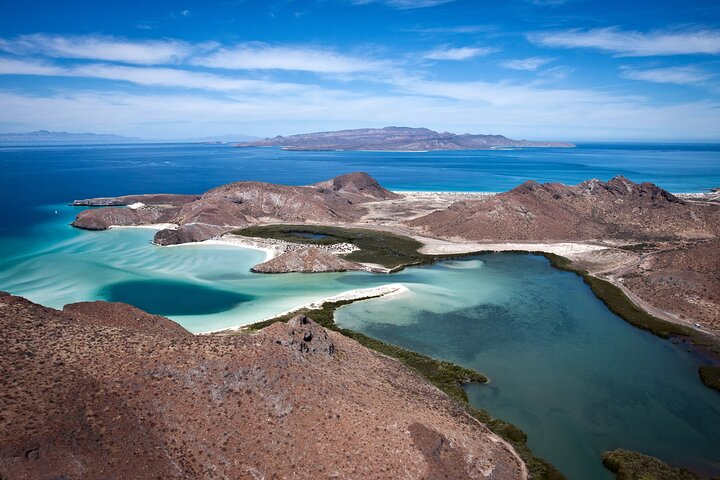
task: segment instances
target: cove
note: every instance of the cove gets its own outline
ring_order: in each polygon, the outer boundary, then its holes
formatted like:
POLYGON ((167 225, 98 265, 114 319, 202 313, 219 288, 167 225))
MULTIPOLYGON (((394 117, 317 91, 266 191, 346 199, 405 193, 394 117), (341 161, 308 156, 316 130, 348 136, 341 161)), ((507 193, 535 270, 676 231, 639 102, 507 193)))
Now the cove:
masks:
POLYGON ((656 456, 670 463, 715 475, 720 474, 720 395, 702 385, 697 377, 698 356, 630 325, 609 311, 576 274, 555 270, 543 256, 504 253, 483 255, 407 270, 393 278, 411 288, 411 294, 359 302, 340 308, 335 315, 337 324, 378 339, 480 371, 491 379, 488 385, 470 385, 466 389, 471 404, 520 427, 528 434, 528 444, 535 454, 553 463, 570 479, 612 479, 613 475, 600 464, 602 451, 624 448, 656 456))

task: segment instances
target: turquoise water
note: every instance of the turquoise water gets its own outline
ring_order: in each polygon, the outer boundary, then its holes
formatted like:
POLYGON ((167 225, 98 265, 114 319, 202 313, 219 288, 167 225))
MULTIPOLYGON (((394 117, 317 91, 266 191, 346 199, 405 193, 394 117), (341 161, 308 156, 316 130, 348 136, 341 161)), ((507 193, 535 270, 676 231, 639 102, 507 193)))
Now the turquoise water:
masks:
POLYGON ((557 466, 569 479, 612 479, 599 460, 603 451, 619 448, 635 450, 708 473, 720 475, 720 395, 700 384, 697 374, 698 358, 681 347, 634 328, 610 312, 577 275, 552 269, 544 257, 516 254, 489 254, 406 271, 395 278, 411 288, 410 294, 358 302, 337 310, 337 324, 389 342, 481 371, 490 377, 490 384, 467 386, 470 403, 518 426, 528 434, 528 443, 535 453, 557 466))
POLYGON ((351 171, 365 170, 392 189, 500 191, 529 179, 575 183, 591 177, 606 179, 621 173, 636 181, 653 181, 673 191, 698 191, 720 185, 720 148, 716 145, 581 145, 579 149, 416 153, 350 152, 287 152, 275 149, 238 149, 214 145, 161 145, 0 147, 0 253, 0 289, 57 308, 72 302, 88 300, 125 301, 173 319, 195 333, 253 322, 305 303, 353 289, 402 282, 412 289, 408 294, 360 303, 339 311, 340 323, 419 351, 475 368, 491 377, 490 385, 467 387, 471 401, 496 416, 517 424, 528 432, 531 447, 573 479, 611 478, 598 461, 601 452, 610 448, 627 447, 703 471, 720 474, 720 395, 699 383, 696 370, 701 360, 677 346, 635 329, 610 313, 577 276, 550 268, 542 257, 509 254, 486 256, 411 269, 389 276, 363 273, 263 275, 250 273, 249 267, 264 260, 263 252, 228 246, 183 246, 164 248, 152 246, 153 229, 114 229, 102 232, 77 231, 68 225, 79 209, 66 206, 71 199, 148 192, 197 193, 234 180, 261 180, 303 185, 351 171))
POLYGON ((389 277, 360 272, 351 273, 265 275, 250 273, 250 267, 265 260, 264 252, 229 246, 188 245, 166 248, 157 247, 151 244, 155 230, 142 228, 118 228, 100 232, 83 231, 67 225, 81 209, 60 205, 41 208, 49 220, 36 226, 24 237, 0 237, 0 288, 48 306, 59 308, 68 303, 89 300, 123 301, 157 314, 168 316, 194 332, 214 330, 248 323, 284 312, 294 307, 352 289, 369 287, 389 283, 389 277))

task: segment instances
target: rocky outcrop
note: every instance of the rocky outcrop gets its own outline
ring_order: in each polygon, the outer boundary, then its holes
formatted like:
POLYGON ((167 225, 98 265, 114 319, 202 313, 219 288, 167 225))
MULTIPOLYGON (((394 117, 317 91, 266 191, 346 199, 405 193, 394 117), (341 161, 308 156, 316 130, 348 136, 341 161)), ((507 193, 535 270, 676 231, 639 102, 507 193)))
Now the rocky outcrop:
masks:
POLYGON ((407 151, 450 150, 479 150, 504 147, 572 147, 576 145, 565 142, 536 142, 525 140, 515 140, 499 135, 482 135, 464 134, 460 135, 448 132, 440 133, 426 128, 386 127, 377 129, 370 128, 302 134, 285 137, 279 136, 258 141, 236 144, 235 147, 278 146, 290 150, 384 150, 407 151))
POLYGON ((225 233, 229 230, 229 226, 218 226, 203 224, 186 224, 174 229, 167 229, 159 230, 154 236, 153 243, 162 246, 177 245, 181 244, 205 241, 219 236, 225 233))
POLYGON ((377 181, 366 173, 362 172, 357 172, 339 176, 329 180, 310 185, 324 192, 327 191, 334 192, 356 203, 361 203, 371 201, 376 201, 402 198, 402 195, 390 191, 381 186, 377 181))
POLYGON ((308 247, 297 250, 289 250, 266 262, 254 266, 251 270, 257 273, 280 273, 295 272, 308 273, 331 272, 339 272, 357 270, 365 270, 361 264, 349 261, 315 247, 308 247))
POLYGON ((89 230, 103 230, 107 229, 111 226, 133 226, 166 223, 170 223, 178 212, 178 208, 168 208, 148 207, 135 209, 115 207, 107 207, 105 208, 98 208, 84 211, 77 215, 72 225, 78 228, 89 230))
POLYGON ((574 186, 553 183, 543 184, 527 182, 507 192, 478 201, 458 202, 448 208, 413 220, 407 223, 431 234, 446 237, 459 237, 472 240, 545 241, 608 239, 655 239, 710 238, 720 232, 720 210, 704 205, 690 205, 664 190, 650 183, 637 184, 623 177, 616 177, 608 182, 590 180, 574 186))
POLYGON ((140 195, 131 195, 116 197, 105 197, 77 200, 72 201, 72 206, 125 206, 140 203, 147 205, 163 205, 180 206, 198 199, 198 195, 166 194, 142 194, 140 195))
POLYGON ((163 320, 146 327, 136 311, 128 310, 130 318, 124 319, 124 307, 96 303, 70 307, 63 312, 39 306, 19 297, 0 295, 0 362, 3 366, 0 388, 0 477, 12 479, 178 478, 444 478, 442 472, 450 472, 453 478, 498 479, 509 480, 526 478, 526 470, 511 447, 465 413, 464 409, 395 360, 375 354, 351 339, 322 328, 306 317, 297 317, 286 324, 277 323, 255 334, 195 336, 162 328, 163 320))
POLYGON ((276 343, 288 347, 293 350, 302 354, 321 354, 330 356, 335 353, 335 345, 325 329, 304 315, 297 315, 291 319, 286 323, 278 322, 271 325, 264 330, 265 333, 276 338, 276 343))

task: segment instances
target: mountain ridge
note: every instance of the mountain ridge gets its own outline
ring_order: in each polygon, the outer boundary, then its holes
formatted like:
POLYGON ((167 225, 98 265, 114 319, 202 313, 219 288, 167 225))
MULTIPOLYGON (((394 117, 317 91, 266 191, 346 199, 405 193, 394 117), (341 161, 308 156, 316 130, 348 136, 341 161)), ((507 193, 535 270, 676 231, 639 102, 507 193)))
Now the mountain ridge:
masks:
POLYGON ((253 142, 237 143, 234 147, 257 147, 278 146, 288 150, 361 150, 426 151, 449 150, 483 150, 499 148, 527 147, 544 148, 574 148, 574 144, 567 142, 537 142, 526 140, 514 140, 501 135, 469 134, 471 133, 458 134, 447 132, 438 132, 425 128, 401 127, 391 126, 380 128, 370 128, 320 132, 275 137, 253 142))

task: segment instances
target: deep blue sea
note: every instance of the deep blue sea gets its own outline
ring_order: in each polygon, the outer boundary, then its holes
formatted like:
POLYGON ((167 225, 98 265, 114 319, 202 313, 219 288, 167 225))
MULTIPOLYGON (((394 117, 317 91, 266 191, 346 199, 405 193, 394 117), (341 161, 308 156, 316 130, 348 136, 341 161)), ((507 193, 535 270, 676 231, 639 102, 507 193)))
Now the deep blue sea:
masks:
POLYGON ((155 192, 182 193, 199 193, 223 183, 242 180, 254 180, 298 185, 311 183, 353 171, 366 171, 388 188, 401 190, 478 191, 493 192, 507 190, 527 180, 576 183, 592 178, 607 180, 616 175, 623 175, 634 181, 651 181, 673 192, 697 192, 720 186, 720 145, 701 144, 621 144, 581 144, 575 149, 540 149, 407 153, 385 152, 292 152, 274 148, 233 148, 229 145, 173 144, 6 146, 0 145, 0 201, 15 208, 0 210, 0 229, 25 227, 39 221, 43 215, 34 210, 34 206, 69 202, 73 198, 155 192))
POLYGON ((700 192, 720 185, 720 145, 581 144, 577 149, 537 149, 467 152, 396 153, 386 152, 289 152, 274 148, 235 149, 227 145, 175 144, 137 144, 133 145, 0 146, 0 288, 57 309, 70 302, 99 299, 129 302, 155 313, 167 315, 195 333, 249 323, 311 301, 353 289, 402 282, 409 290, 406 294, 353 304, 338 311, 339 323, 406 347, 462 364, 490 375, 491 384, 468 387, 471 403, 524 429, 535 452, 559 467, 569 480, 612 479, 612 475, 601 466, 600 455, 609 448, 630 448, 713 475, 720 475, 720 396, 700 383, 696 369, 704 360, 684 348, 634 328, 610 312, 576 275, 551 268, 543 257, 514 254, 493 254, 411 269, 392 275, 353 273, 265 275, 251 273, 248 268, 264 259, 263 252, 222 245, 190 245, 168 248, 151 245, 152 229, 119 228, 101 232, 80 231, 68 225, 81 209, 68 206, 72 199, 140 193, 199 193, 223 183, 248 179, 302 185, 354 171, 366 171, 392 190, 503 191, 527 180, 577 183, 587 179, 623 175, 635 181, 652 181, 673 192, 700 192))

